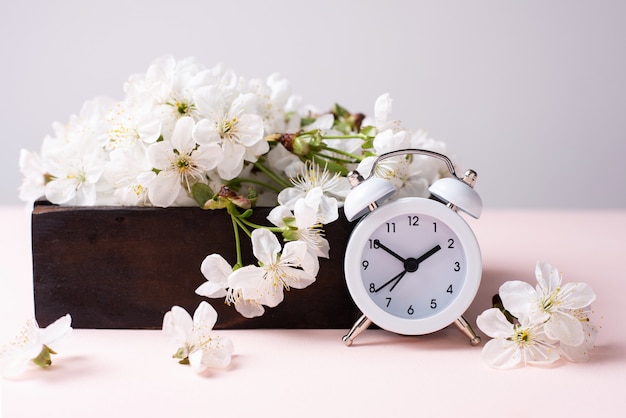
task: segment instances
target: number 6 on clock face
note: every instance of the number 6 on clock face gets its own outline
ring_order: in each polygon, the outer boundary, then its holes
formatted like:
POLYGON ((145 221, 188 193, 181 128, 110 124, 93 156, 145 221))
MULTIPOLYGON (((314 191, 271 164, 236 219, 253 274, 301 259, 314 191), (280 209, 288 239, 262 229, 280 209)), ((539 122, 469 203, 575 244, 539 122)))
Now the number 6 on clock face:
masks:
POLYGON ((356 226, 346 249, 345 271, 347 286, 357 305, 366 316, 379 326, 397 333, 413 335, 430 333, 446 327, 462 315, 471 303, 477 292, 482 272, 481 257, 478 244, 470 228, 460 216, 441 203, 421 198, 403 198, 386 204, 370 214, 356 226))

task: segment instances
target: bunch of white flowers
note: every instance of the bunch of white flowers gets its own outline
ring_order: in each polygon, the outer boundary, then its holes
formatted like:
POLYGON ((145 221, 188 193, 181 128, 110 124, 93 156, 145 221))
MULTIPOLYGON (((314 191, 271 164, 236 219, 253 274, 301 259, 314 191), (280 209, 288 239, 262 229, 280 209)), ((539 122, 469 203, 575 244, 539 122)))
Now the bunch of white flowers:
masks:
MULTIPOLYGON (((274 306, 282 301, 283 289, 306 287, 316 279, 319 257, 329 257, 328 242, 324 239, 323 226, 334 221, 349 189, 346 174, 353 169, 368 172, 375 157, 385 152, 407 148, 419 148, 446 153, 445 145, 428 137, 423 131, 411 132, 391 117, 391 99, 387 93, 376 99, 373 118, 350 112, 338 105, 324 113, 302 104, 301 99, 291 93, 289 83, 274 73, 265 80, 247 80, 221 65, 206 69, 194 57, 180 60, 167 56, 155 61, 145 73, 131 76, 124 85, 125 96, 121 101, 99 98, 86 102, 79 114, 64 124, 54 123, 54 135, 46 137, 39 153, 21 150, 20 167, 24 177, 19 197, 30 202, 43 197, 55 204, 80 206, 103 205, 141 206, 199 206, 205 209, 225 209, 232 216, 237 250, 237 261, 232 267, 220 256, 212 254, 201 265, 208 282, 197 290, 201 295, 224 297, 247 317, 263 314, 263 306, 274 306), (259 266, 243 266, 239 244, 240 232, 251 238, 259 266), (269 216, 270 226, 251 223, 249 216, 254 205, 276 207, 269 216), (275 234, 280 234, 285 244, 281 246, 275 234)), ((425 157, 407 156, 385 160, 376 174, 391 180, 399 190, 398 195, 428 196, 427 187, 448 171, 439 160, 425 157)))
POLYGON ((493 338, 485 344, 482 353, 484 359, 491 367, 503 369, 529 364, 550 364, 558 360, 561 354, 570 361, 577 362, 588 360, 589 352, 594 345, 597 329, 589 317, 591 312, 590 305, 597 298, 591 287, 585 283, 562 283, 562 276, 558 269, 546 263, 538 262, 535 271, 537 282, 536 288, 523 281, 509 281, 500 286, 498 306, 487 310, 477 317, 477 325, 484 333, 493 338))

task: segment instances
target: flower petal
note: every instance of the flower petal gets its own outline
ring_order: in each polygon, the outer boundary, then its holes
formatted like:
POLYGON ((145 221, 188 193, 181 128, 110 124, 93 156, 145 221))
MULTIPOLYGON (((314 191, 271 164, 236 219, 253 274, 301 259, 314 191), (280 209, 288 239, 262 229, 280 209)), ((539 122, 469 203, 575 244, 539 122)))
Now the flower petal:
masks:
POLYGON ((575 316, 559 311, 554 311, 544 327, 546 335, 550 338, 558 340, 567 345, 576 346, 582 343, 584 339, 584 334, 581 322, 575 316))
POLYGON ((528 283, 516 280, 506 282, 499 288, 499 294, 505 308, 512 314, 517 317, 525 315, 530 315, 534 313, 538 310, 537 301, 537 297, 535 289, 528 283))
POLYGON ((207 119, 201 119, 196 125, 193 132, 193 137, 196 142, 201 145, 217 144, 221 144, 221 138, 216 128, 216 123, 207 119))
POLYGON ((176 123, 171 139, 172 147, 177 150, 181 154, 188 154, 195 148, 196 144, 192 137, 192 134, 195 124, 192 118, 187 116, 179 119, 176 123))
POLYGON ((173 306, 171 310, 165 314, 163 322, 162 331, 168 340, 174 344, 179 345, 184 345, 185 343, 191 336, 193 328, 193 322, 191 317, 186 310, 178 306, 173 306))
POLYGON ((562 308, 569 309, 578 309, 587 307, 596 299, 596 295, 591 286, 585 283, 567 283, 560 289, 560 294, 567 297, 563 301, 562 308))
POLYGON ((290 209, 282 205, 274 207, 270 212, 266 218, 273 224, 280 227, 285 227, 284 218, 295 216, 290 209))
POLYGON ((45 328, 41 330, 41 343, 47 345, 51 345, 68 336, 72 332, 71 323, 72 319, 69 313, 53 322, 45 328))
POLYGON ((510 323, 499 309, 495 308, 489 308, 477 317, 476 322, 478 327, 487 335, 492 338, 505 338, 511 336, 513 332, 513 324, 510 323))
POLYGON ((235 304, 235 309, 243 316, 247 318, 252 318, 257 317, 263 315, 265 310, 261 304, 253 300, 242 300, 235 304))
POLYGON ((245 149, 242 145, 234 144, 229 141, 225 141, 222 146, 223 154, 223 158, 221 162, 217 167, 220 177, 226 180, 231 180, 240 174, 243 167, 243 161, 245 153, 245 149))
POLYGON ((231 363, 231 356, 234 350, 232 342, 229 338, 221 337, 217 337, 212 339, 211 343, 204 348, 201 362, 205 367, 218 368, 225 368, 231 363))
POLYGON ((201 145, 193 152, 192 157, 195 164, 200 167, 203 167, 204 170, 211 170, 223 161, 223 152, 221 147, 217 144, 209 144, 207 145, 201 145))
POLYGON ((251 239, 253 247, 253 253, 257 259, 267 266, 275 262, 278 254, 281 250, 281 246, 275 235, 267 229, 255 229, 252 233, 251 239))
POLYGON ((179 194, 183 188, 180 183, 179 177, 172 171, 162 171, 149 183, 148 194, 149 198, 153 205, 160 207, 169 207, 175 202, 179 194))
POLYGON ((576 346, 572 346, 562 343, 560 345, 560 349, 562 353, 569 361, 576 362, 583 362, 589 360, 589 351, 593 348, 597 333, 598 333, 598 328, 591 322, 587 319, 582 323, 584 335, 584 339, 582 343, 576 346))
POLYGON ((502 338, 496 338, 487 342, 483 348, 481 354, 485 362, 491 367, 499 369, 508 369, 513 368, 519 365, 521 361, 521 354, 515 343, 502 338))
POLYGON ((207 256, 201 264, 201 271, 207 280, 222 284, 224 288, 227 287, 227 278, 232 272, 232 268, 226 260, 219 254, 215 253, 207 256))
POLYGON ((561 275, 559 271, 554 267, 547 263, 541 262, 537 262, 535 270, 535 273, 538 284, 547 294, 551 294, 556 291, 559 287, 561 283, 561 275))
POLYGON ((147 156, 150 163, 153 167, 159 170, 164 170, 168 168, 170 163, 170 159, 174 156, 172 145, 169 141, 163 141, 150 145, 147 149, 147 156))
POLYGON ((194 313, 193 320, 193 325, 194 329, 200 329, 206 332, 212 330, 217 320, 218 315, 216 311, 210 304, 203 300, 196 309, 194 313))
POLYGON ((250 265, 239 268, 228 277, 228 287, 234 289, 251 290, 256 290, 263 279, 265 272, 262 268, 250 265))
POLYGON ((200 349, 196 349, 189 353, 188 357, 189 363, 193 371, 197 373, 201 373, 208 368, 203 362, 204 352, 200 349))
POLYGON ((536 365, 548 365, 560 359, 560 354, 557 348, 543 341, 540 340, 524 348, 523 357, 527 364, 536 365))
POLYGON ((221 298, 226 296, 227 292, 225 288, 220 284, 211 281, 207 281, 202 284, 196 288, 195 293, 201 296, 212 298, 221 298))

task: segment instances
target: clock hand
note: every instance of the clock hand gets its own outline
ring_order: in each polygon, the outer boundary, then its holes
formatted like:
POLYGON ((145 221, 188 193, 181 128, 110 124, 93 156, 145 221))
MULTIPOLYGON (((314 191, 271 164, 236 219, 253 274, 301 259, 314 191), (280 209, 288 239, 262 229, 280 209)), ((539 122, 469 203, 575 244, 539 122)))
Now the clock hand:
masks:
POLYGON ((374 292, 378 292, 393 282, 396 281, 396 283, 391 287, 390 292, 394 288, 407 272, 407 270, 406 269, 382 285, 377 289, 374 290, 374 292))
POLYGON ((415 260, 418 265, 423 261, 433 255, 440 250, 441 250, 441 246, 439 245, 437 245, 431 249, 421 256, 419 257, 415 260))
POLYGON ((384 245, 377 239, 375 239, 374 242, 374 247, 377 248, 381 248, 388 253, 404 263, 406 260, 384 245))
MULTIPOLYGON (((414 272, 418 270, 419 264, 427 259, 433 255, 441 249, 441 245, 437 245, 416 259, 410 258, 406 260, 403 260, 404 264, 404 270, 400 273, 382 285, 377 289, 374 290, 374 292, 378 292, 395 281, 395 282, 389 290, 392 291, 398 284, 407 272, 414 272)), ((387 251, 388 249, 378 242, 378 245, 382 248, 387 251)), ((399 258, 396 254, 389 250, 390 254, 391 254, 399 258)), ((377 241, 375 240, 375 246, 377 241)))

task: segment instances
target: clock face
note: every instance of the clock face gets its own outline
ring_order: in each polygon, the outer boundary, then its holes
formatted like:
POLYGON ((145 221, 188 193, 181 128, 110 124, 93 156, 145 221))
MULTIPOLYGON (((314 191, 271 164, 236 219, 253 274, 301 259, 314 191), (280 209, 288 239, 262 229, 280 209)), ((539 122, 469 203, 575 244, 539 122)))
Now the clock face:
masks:
POLYGON ((452 210, 435 201, 419 198, 405 198, 384 205, 365 217, 354 230, 346 251, 345 270, 349 290, 360 309, 377 325, 395 332, 409 334, 425 334, 442 328, 453 322, 465 312, 477 292, 482 270, 478 245, 473 234, 463 219, 452 210))
POLYGON ((454 300, 455 292, 462 288, 465 279, 466 267, 465 252, 457 235, 446 223, 435 217, 421 213, 411 212, 392 217, 377 227, 364 244, 362 253, 359 261, 362 267, 362 284, 368 290, 370 298, 383 310, 397 317, 408 319, 425 318, 436 314, 447 307, 454 300))

